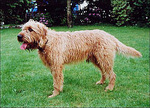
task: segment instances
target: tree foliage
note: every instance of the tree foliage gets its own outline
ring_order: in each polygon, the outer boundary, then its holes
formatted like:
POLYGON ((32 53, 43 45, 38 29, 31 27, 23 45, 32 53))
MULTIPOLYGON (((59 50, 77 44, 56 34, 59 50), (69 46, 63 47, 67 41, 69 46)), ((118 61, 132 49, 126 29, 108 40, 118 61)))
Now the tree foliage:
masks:
MULTIPOLYGON (((52 20, 50 21, 54 23, 51 23, 51 27, 53 25, 58 25, 56 26, 61 25, 66 25, 67 23, 67 0, 47 0, 48 4, 43 4, 40 6, 38 6, 38 9, 39 13, 49 13, 49 16, 48 17, 52 20)), ((43 0, 37 0, 41 2, 42 4, 43 0)))
POLYGON ((130 0, 130 4, 132 9, 130 16, 130 21, 133 25, 144 26, 149 26, 150 28, 150 0, 130 0))
POLYGON ((94 0, 89 0, 88 3, 89 3, 88 6, 83 9, 78 11, 77 20, 76 18, 76 23, 81 24, 91 24, 105 22, 109 23, 110 21, 110 12, 112 9, 111 5, 111 1, 109 0, 96 0, 92 1, 94 0))
POLYGON ((15 24, 23 22, 23 21, 25 18, 26 8, 27 10, 30 5, 31 7, 30 2, 29 0, 0 0, 1 4, 0 10, 0 14, 4 17, 1 18, 1 21, 3 21, 7 24, 13 23, 15 24))
POLYGON ((128 1, 126 0, 118 0, 120 1, 116 0, 112 0, 112 4, 111 2, 113 8, 112 11, 112 20, 117 26, 121 26, 127 24, 128 23, 130 19, 131 7, 128 1))
POLYGON ((150 1, 148 0, 118 0, 120 1, 116 0, 111 0, 111 4, 113 8, 112 11, 112 18, 113 24, 114 22, 117 26, 128 25, 126 24, 135 25, 143 26, 147 25, 145 26, 150 26, 150 1))
MULTIPOLYGON (((78 11, 78 12, 77 16, 73 17, 74 21, 80 21, 78 22, 74 22, 74 24, 77 23, 79 24, 86 23, 86 24, 93 23, 91 24, 103 22, 112 23, 118 26, 129 25, 150 26, 150 0, 86 0, 90 3, 86 9, 78 11)), ((67 0, 37 0, 38 4, 38 11, 37 15, 34 14, 33 18, 38 19, 40 18, 41 13, 44 13, 45 17, 48 21, 51 24, 48 26, 57 25, 66 25, 67 23, 67 0), (47 3, 43 2, 46 1, 47 3)), ((34 6, 31 4, 31 0, 0 0, 1 4, 0 9, 0 13, 1 19, 0 17, 0 22, 5 22, 5 24, 9 24, 14 23, 14 24, 23 23, 25 22, 25 18, 26 10, 30 10, 29 9, 34 6)), ((85 0, 70 0, 71 2, 72 11, 76 4, 81 4, 85 0)))

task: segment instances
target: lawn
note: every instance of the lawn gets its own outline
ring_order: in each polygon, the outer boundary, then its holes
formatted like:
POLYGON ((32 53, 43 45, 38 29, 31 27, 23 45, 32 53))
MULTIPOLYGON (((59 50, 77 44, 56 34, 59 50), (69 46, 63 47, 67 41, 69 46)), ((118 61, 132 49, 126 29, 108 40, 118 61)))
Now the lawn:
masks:
POLYGON ((52 93, 53 89, 53 83, 52 76, 49 70, 42 63, 39 57, 38 58, 37 50, 31 51, 31 52, 20 50, 20 44, 17 40, 17 34, 22 30, 18 29, 4 29, 0 31, 1 33, 1 107, 150 107, 149 100, 149 34, 149 28, 129 27, 117 27, 109 25, 98 25, 92 26, 75 26, 69 29, 66 27, 51 27, 57 31, 69 31, 97 29, 105 30, 116 37, 122 42, 127 45, 133 47, 142 53, 143 57, 134 59, 130 58, 126 58, 123 56, 117 55, 115 61, 114 71, 117 76, 115 88, 112 92, 105 92, 104 89, 108 85, 108 81, 103 85, 98 85, 94 84, 100 79, 100 73, 98 69, 91 63, 87 63, 84 61, 76 64, 66 65, 64 71, 64 89, 62 93, 56 97, 49 99, 48 96, 52 93))

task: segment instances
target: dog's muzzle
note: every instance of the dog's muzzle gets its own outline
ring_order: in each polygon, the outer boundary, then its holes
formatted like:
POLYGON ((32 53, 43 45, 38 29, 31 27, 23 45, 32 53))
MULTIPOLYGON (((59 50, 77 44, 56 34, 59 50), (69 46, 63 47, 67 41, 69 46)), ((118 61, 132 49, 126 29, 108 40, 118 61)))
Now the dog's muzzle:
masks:
POLYGON ((22 42, 23 40, 22 41, 23 36, 20 34, 17 36, 18 40, 18 41, 22 42))

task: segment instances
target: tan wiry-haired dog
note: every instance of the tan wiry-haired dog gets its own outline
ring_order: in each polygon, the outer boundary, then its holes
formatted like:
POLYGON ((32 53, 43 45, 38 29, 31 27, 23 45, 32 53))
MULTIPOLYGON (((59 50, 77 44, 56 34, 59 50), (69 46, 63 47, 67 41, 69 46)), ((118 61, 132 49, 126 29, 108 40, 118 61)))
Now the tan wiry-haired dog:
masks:
POLYGON ((63 90, 63 83, 64 81, 62 72, 64 64, 67 64, 73 62, 77 62, 83 60, 91 61, 92 63, 100 69, 102 77, 101 80, 96 83, 97 84, 103 84, 107 77, 109 80, 109 84, 106 88, 106 92, 108 90, 113 90, 115 83, 116 76, 114 72, 113 73, 113 68, 115 55, 117 52, 126 55, 134 57, 142 57, 141 53, 137 51, 133 48, 126 46, 113 36, 101 30, 87 30, 83 31, 67 32, 58 32, 50 30, 43 24, 32 20, 30 20, 22 27, 22 31, 18 34, 18 41, 24 43, 21 45, 21 49, 25 50, 26 49, 38 49, 38 54, 39 52, 40 57, 45 65, 50 68, 51 72, 53 76, 53 81, 54 89, 53 94, 48 97, 52 97, 55 96, 59 94, 59 92, 63 90))

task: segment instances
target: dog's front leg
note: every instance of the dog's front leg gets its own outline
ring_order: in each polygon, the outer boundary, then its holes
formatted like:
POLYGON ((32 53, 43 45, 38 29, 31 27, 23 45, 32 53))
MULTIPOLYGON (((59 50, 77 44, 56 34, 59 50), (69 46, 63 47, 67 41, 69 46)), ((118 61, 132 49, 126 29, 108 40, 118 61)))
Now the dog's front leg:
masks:
POLYGON ((63 84, 64 80, 63 75, 62 69, 63 71, 63 66, 61 65, 56 65, 58 66, 54 65, 56 66, 51 66, 51 72, 53 76, 53 83, 54 89, 53 94, 48 97, 50 98, 56 96, 60 93, 59 92, 63 90, 63 84))

